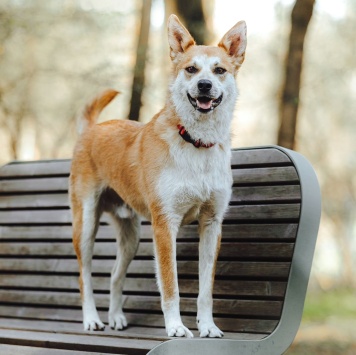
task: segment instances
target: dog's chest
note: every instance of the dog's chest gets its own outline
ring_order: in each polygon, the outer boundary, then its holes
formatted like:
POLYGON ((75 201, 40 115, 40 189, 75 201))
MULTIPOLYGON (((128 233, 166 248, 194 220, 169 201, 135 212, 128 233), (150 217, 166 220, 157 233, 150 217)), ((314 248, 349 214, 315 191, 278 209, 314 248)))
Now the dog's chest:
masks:
POLYGON ((215 152, 187 150, 173 155, 173 163, 162 172, 158 181, 157 190, 161 201, 165 202, 169 205, 178 208, 186 209, 209 200, 217 194, 221 194, 225 195, 230 193, 232 180, 230 166, 230 156, 216 147, 215 152))

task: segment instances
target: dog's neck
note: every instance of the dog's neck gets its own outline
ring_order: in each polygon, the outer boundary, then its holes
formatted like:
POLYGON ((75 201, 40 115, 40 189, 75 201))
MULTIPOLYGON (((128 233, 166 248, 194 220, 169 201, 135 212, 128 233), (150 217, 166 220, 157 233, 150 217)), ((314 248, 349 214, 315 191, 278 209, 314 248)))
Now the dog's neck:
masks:
POLYGON ((216 144, 214 143, 204 143, 200 140, 202 139, 194 140, 189 133, 185 128, 185 127, 179 124, 177 126, 179 133, 179 134, 186 142, 190 143, 196 148, 202 148, 200 147, 206 148, 210 148, 214 146, 216 144))
POLYGON ((219 107, 215 110, 207 114, 200 113, 192 108, 187 110, 174 106, 172 101, 168 100, 164 110, 167 113, 166 118, 174 117, 171 121, 173 129, 178 132, 177 126, 180 125, 184 127, 193 141, 198 141, 206 145, 223 145, 227 148, 230 147, 230 131, 234 105, 231 106, 224 109, 224 107, 219 107))

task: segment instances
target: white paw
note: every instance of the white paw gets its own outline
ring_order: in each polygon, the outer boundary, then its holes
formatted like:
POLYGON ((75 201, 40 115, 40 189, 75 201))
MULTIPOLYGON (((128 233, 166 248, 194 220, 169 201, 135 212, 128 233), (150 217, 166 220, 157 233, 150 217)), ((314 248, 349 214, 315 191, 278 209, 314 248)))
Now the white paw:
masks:
POLYGON ((198 321, 198 328, 200 333, 200 337, 220 338, 223 337, 224 333, 212 322, 204 322, 200 321, 199 323, 198 321))
POLYGON ((91 319, 84 319, 83 323, 85 332, 86 331, 88 330, 91 331, 104 330, 105 326, 101 321, 99 318, 93 318, 91 319))
POLYGON ((127 327, 127 322, 126 318, 123 313, 119 312, 115 313, 117 314, 109 314, 109 324, 112 329, 117 330, 121 330, 127 327))
POLYGON ((167 327, 167 333, 169 337, 183 337, 192 338, 194 337, 192 332, 186 327, 182 324, 178 324, 173 326, 167 327))

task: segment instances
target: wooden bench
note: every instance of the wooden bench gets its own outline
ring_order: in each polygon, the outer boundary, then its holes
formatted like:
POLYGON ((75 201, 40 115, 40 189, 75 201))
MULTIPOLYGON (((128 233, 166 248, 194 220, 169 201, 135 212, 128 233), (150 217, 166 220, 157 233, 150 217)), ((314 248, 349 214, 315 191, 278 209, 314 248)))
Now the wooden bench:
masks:
MULTIPOLYGON (((107 326, 104 332, 83 332, 82 327, 82 316, 78 286, 78 268, 71 240, 71 215, 68 205, 67 191, 70 160, 58 160, 10 163, 0 168, 0 354, 84 354, 89 353, 142 354, 250 354, 282 354, 293 341, 301 319, 320 217, 320 197, 318 184, 313 170, 305 158, 294 152, 278 147, 262 147, 233 151, 232 163, 234 183, 231 205, 224 222, 222 243, 217 267, 214 291, 214 314, 217 325, 226 333, 223 339, 173 339, 166 337, 154 269, 151 228, 148 222, 143 221, 141 241, 137 255, 130 266, 124 290, 125 298, 124 307, 130 327, 123 331, 113 331, 107 326)), ((183 321, 198 336, 195 323, 198 286, 198 246, 197 225, 183 227, 177 241, 177 257, 183 321)), ((107 320, 110 275, 116 252, 114 233, 105 215, 101 221, 94 252, 93 277, 97 305, 103 320, 107 320)))

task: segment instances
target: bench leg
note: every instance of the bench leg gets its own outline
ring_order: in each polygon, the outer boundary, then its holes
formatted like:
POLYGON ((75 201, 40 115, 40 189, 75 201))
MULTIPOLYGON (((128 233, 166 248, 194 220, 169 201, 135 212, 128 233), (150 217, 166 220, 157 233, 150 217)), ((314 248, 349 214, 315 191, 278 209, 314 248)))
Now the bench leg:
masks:
POLYGON ((93 291, 91 274, 92 270, 92 259, 95 237, 98 228, 100 215, 98 208, 98 199, 92 196, 84 200, 83 204, 78 201, 72 201, 73 223, 73 242, 78 260, 80 272, 79 282, 82 300, 83 320, 84 330, 103 330, 105 327, 100 318, 96 309, 93 291))
POLYGON ((131 261, 136 254, 139 243, 140 219, 136 214, 131 218, 120 218, 115 214, 111 214, 112 220, 117 232, 117 255, 115 264, 113 268, 111 278, 110 295, 109 324, 112 329, 121 330, 127 326, 127 321, 123 311, 123 300, 122 293, 127 269, 131 261))
POLYGON ((220 247, 221 237, 221 222, 209 217, 208 215, 203 215, 199 220, 200 227, 199 258, 199 292, 197 306, 197 325, 200 333, 200 337, 222 337, 223 333, 214 323, 212 314, 213 308, 213 301, 212 296, 215 273, 217 259, 220 247))
POLYGON ((156 214, 152 214, 152 220, 154 235, 155 256, 156 264, 156 275, 161 297, 161 302, 162 310, 164 315, 166 331, 168 336, 187 337, 193 337, 191 331, 183 325, 180 314, 179 301, 179 295, 177 274, 176 251, 176 238, 182 217, 169 217, 162 215, 160 211, 156 214))

